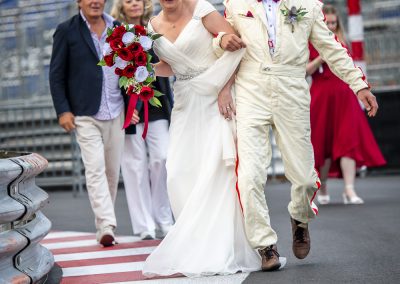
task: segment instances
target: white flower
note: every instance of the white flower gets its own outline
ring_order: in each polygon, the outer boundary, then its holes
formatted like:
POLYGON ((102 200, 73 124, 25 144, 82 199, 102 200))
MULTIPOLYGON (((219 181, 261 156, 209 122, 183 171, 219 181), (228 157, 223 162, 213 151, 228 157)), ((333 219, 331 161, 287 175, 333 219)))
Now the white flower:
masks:
POLYGON ((134 43, 135 36, 132 32, 128 32, 124 34, 122 38, 122 42, 126 45, 128 45, 132 43, 133 41, 134 43))
POLYGON ((128 25, 129 29, 135 28, 134 27, 135 25, 134 24, 130 24, 128 25))
POLYGON ((144 81, 148 78, 149 74, 146 67, 144 66, 139 66, 136 71, 135 73, 135 77, 136 81, 140 83, 144 81))
POLYGON ((112 50, 109 43, 105 43, 103 47, 103 56, 111 54, 112 50))
POLYGON ((139 39, 139 41, 144 50, 145 51, 146 51, 152 48, 153 41, 147 36, 140 36, 139 39))
POLYGON ((128 62, 122 59, 119 56, 115 58, 115 62, 114 66, 117 68, 123 69, 127 66, 128 62))

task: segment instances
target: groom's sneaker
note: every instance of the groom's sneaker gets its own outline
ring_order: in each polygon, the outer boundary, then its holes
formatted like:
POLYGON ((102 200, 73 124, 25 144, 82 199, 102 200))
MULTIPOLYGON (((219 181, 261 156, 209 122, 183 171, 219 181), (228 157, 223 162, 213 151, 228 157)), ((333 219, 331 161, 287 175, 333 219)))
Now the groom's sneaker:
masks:
POLYGON ((310 239, 308 227, 308 224, 304 223, 302 223, 292 218, 291 219, 292 229, 293 241, 293 245, 292 247, 294 255, 299 259, 304 259, 308 254, 310 250, 310 239))
POLYGON ((96 237, 97 241, 97 242, 105 247, 113 246, 115 243, 114 227, 109 225, 102 227, 97 231, 96 237))
POLYGON ((280 260, 279 259, 279 255, 277 251, 277 247, 276 245, 272 245, 263 249, 259 249, 258 251, 262 258, 262 271, 271 271, 278 270, 281 266, 280 260))

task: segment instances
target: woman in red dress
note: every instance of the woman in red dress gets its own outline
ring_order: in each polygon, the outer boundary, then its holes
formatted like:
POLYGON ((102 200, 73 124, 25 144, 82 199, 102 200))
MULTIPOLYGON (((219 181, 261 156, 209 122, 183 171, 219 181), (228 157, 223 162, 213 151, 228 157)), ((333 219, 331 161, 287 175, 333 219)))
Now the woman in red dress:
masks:
MULTIPOLYGON (((310 61, 307 67, 307 74, 312 75, 311 96, 311 137, 315 155, 315 166, 320 171, 321 187, 317 199, 320 204, 328 204, 330 200, 326 184, 328 175, 337 177, 342 176, 344 180, 343 200, 345 204, 361 204, 365 202, 357 194, 354 188, 354 183, 356 172, 356 167, 364 166, 373 167, 385 165, 386 161, 382 155, 371 131, 368 122, 356 96, 348 85, 335 76, 319 55, 316 49, 310 45, 310 61)), ((323 9, 328 27, 337 37, 340 42, 344 43, 343 30, 336 9, 330 5, 324 5, 323 9)))

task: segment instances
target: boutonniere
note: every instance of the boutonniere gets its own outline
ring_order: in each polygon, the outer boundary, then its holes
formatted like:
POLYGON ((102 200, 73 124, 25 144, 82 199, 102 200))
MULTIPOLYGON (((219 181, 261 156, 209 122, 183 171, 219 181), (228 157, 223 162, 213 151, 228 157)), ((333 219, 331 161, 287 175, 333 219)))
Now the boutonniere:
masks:
POLYGON ((281 11, 283 15, 285 18, 285 22, 286 24, 290 24, 292 27, 292 34, 294 31, 294 24, 302 20, 304 16, 308 13, 305 8, 300 7, 298 10, 294 5, 290 10, 286 5, 284 5, 285 9, 281 9, 281 11))

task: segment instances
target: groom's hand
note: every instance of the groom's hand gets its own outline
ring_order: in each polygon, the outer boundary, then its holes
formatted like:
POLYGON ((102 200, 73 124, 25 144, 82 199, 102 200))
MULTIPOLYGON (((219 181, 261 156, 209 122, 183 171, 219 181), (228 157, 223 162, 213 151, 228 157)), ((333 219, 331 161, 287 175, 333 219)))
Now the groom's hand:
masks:
POLYGON ((358 91, 357 95, 358 99, 362 102, 366 109, 369 117, 374 117, 376 114, 378 110, 378 106, 376 98, 369 90, 370 89, 363 89, 359 91, 358 91))
POLYGON ((234 34, 226 34, 222 36, 220 44, 221 48, 225 50, 230 51, 232 52, 240 49, 246 47, 245 43, 244 43, 240 37, 234 34))

